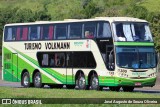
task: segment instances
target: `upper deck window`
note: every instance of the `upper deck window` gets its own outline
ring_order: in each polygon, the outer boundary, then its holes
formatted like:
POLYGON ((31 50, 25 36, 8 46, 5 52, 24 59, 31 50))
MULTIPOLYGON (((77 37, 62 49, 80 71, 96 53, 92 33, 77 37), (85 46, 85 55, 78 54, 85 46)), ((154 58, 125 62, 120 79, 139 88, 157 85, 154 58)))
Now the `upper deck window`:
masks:
POLYGON ((45 25, 41 26, 41 39, 44 40, 52 40, 54 35, 54 26, 52 25, 45 25))
POLYGON ((74 23, 70 24, 70 31, 69 29, 70 33, 69 35, 71 36, 68 38, 81 38, 82 36, 82 23, 74 23))
POLYGON ((54 40, 73 39, 81 39, 85 38, 90 39, 99 38, 103 39, 104 38, 112 38, 111 28, 109 22, 105 21, 88 21, 86 22, 76 22, 64 23, 48 24, 44 24, 26 25, 21 25, 7 26, 5 27, 4 38, 5 41, 30 41, 47 40, 54 40))
POLYGON ((96 37, 97 23, 93 22, 87 22, 85 23, 84 24, 84 38, 92 38, 96 37))
POLYGON ((5 40, 10 41, 15 40, 16 32, 16 27, 6 27, 5 32, 5 40))
POLYGON ((147 41, 151 42, 153 41, 151 33, 149 27, 147 23, 129 23, 117 22, 113 24, 114 35, 115 41, 141 41, 139 42, 147 41))
MULTIPOLYGON (((30 37, 29 35, 29 40, 39 40, 40 38, 40 26, 31 26, 29 27, 29 31, 30 35, 29 33, 30 37)), ((25 35, 24 37, 26 37, 25 35)), ((25 32, 25 34, 26 34, 26 33, 25 32)))
POLYGON ((67 29, 67 24, 57 24, 56 27, 56 31, 55 36, 56 34, 56 39, 66 39, 67 37, 68 32, 67 31, 68 27, 67 29))
POLYGON ((100 38, 107 38, 111 37, 111 33, 110 24, 107 22, 99 22, 98 25, 98 33, 97 37, 100 38))

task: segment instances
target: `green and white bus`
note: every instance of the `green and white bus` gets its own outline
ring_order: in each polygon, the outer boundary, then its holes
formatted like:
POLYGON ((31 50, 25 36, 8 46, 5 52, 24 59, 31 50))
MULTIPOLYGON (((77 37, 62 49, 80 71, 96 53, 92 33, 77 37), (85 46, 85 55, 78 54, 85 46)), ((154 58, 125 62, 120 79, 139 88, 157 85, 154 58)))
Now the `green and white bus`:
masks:
POLYGON ((6 24, 4 28, 3 44, 2 71, 2 79, 6 81, 21 82, 21 85, 25 87, 30 87, 34 86, 39 88, 45 86, 43 85, 48 85, 53 88, 53 87, 62 88, 64 84, 68 88, 75 88, 75 86, 79 89, 88 89, 99 90, 105 87, 109 87, 110 90, 115 91, 119 91, 122 86, 124 91, 132 91, 136 87, 151 87, 155 85, 156 79, 156 73, 157 59, 152 36, 150 31, 148 22, 140 19, 127 17, 97 17, 92 19, 70 19, 62 21, 42 21, 31 23, 24 23, 6 24))

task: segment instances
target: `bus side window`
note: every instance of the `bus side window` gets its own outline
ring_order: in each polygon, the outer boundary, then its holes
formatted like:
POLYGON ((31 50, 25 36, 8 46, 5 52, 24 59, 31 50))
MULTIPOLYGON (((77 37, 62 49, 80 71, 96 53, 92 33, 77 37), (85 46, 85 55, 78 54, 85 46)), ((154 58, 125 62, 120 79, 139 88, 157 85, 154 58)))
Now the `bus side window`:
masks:
POLYGON ((43 66, 48 66, 48 54, 43 54, 42 65, 43 66))
POLYGON ((22 28, 21 30, 21 27, 17 27, 16 36, 16 40, 20 40, 21 32, 22 28))
POLYGON ((23 27, 21 40, 27 40, 28 39, 27 35, 28 37, 28 27, 23 27))
POLYGON ((63 53, 55 53, 55 66, 60 67, 65 67, 65 54, 63 53))
POLYGON ((12 40, 12 28, 10 27, 11 28, 6 28, 6 34, 5 37, 6 35, 6 40, 12 40))
POLYGON ((111 38, 112 37, 111 34, 110 24, 106 22, 105 23, 103 22, 99 22, 98 25, 98 33, 97 37, 100 38, 105 38, 103 37, 107 38, 111 38))
POLYGON ((73 57, 73 67, 88 68, 95 68, 96 66, 96 62, 92 53, 90 52, 74 52, 73 55, 74 59, 73 57))
POLYGON ((51 24, 49 27, 49 32, 48 36, 49 34, 49 39, 52 40, 53 39, 54 29, 54 28, 51 24))
POLYGON ((49 38, 49 26, 47 25, 43 25, 41 28, 41 36, 42 40, 48 40, 49 38))
POLYGON ((96 37, 97 24, 94 22, 87 22, 89 23, 85 23, 84 26, 84 38, 92 38, 96 37))
POLYGON ((71 37, 68 37, 72 39, 75 38, 81 38, 82 36, 82 24, 80 23, 74 23, 70 24, 70 32, 69 36, 71 37))
POLYGON ((30 39, 33 40, 39 40, 40 38, 40 26, 31 26, 30 29, 30 39))
POLYGON ((51 54, 49 54, 49 60, 50 58, 49 63, 50 68, 51 67, 54 67, 55 65, 55 54, 53 53, 51 54))
POLYGON ((56 25, 56 31, 55 35, 56 39, 66 39, 67 37, 67 33, 68 35, 67 30, 68 32, 67 27, 67 25, 63 24, 58 24, 60 25, 56 25))
POLYGON ((16 40, 16 29, 18 28, 14 27, 6 27, 5 32, 5 40, 13 41, 16 40))
POLYGON ((72 57, 72 53, 67 53, 66 56, 66 66, 68 67, 72 67, 72 59, 73 61, 72 57))
POLYGON ((50 25, 43 25, 45 26, 41 27, 41 38, 44 40, 52 40, 53 38, 54 33, 54 29, 53 25, 48 26, 50 25))

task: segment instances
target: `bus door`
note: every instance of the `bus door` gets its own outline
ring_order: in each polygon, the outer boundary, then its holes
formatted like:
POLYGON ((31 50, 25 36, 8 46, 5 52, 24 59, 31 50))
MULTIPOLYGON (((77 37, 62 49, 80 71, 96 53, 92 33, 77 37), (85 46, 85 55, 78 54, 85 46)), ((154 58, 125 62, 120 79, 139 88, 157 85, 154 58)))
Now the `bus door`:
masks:
POLYGON ((16 53, 12 53, 12 81, 17 82, 18 82, 18 54, 16 53))
POLYGON ((72 52, 68 52, 67 54, 66 52, 66 68, 67 80, 67 84, 75 84, 73 78, 74 80, 73 75, 73 65, 72 67, 73 63, 72 64, 73 60, 73 56, 72 52))
POLYGON ((8 81, 12 81, 12 65, 11 67, 12 63, 12 54, 10 53, 4 53, 4 59, 3 63, 4 67, 3 68, 3 72, 4 80, 8 81))

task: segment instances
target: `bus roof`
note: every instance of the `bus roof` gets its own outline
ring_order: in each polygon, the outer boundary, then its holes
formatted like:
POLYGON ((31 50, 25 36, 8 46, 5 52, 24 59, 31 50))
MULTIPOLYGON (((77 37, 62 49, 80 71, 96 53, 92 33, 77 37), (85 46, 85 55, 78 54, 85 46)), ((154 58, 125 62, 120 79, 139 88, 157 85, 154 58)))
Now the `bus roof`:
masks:
POLYGON ((132 22, 148 22, 146 20, 138 19, 139 18, 125 17, 94 17, 96 18, 86 19, 65 19, 62 21, 40 21, 25 23, 17 23, 7 24, 4 26, 14 26, 18 25, 16 26, 21 25, 31 25, 42 24, 46 24, 59 23, 63 23, 76 22, 80 22, 95 21, 109 21, 110 23, 115 22, 119 22, 117 21, 121 22, 119 21, 132 22))

